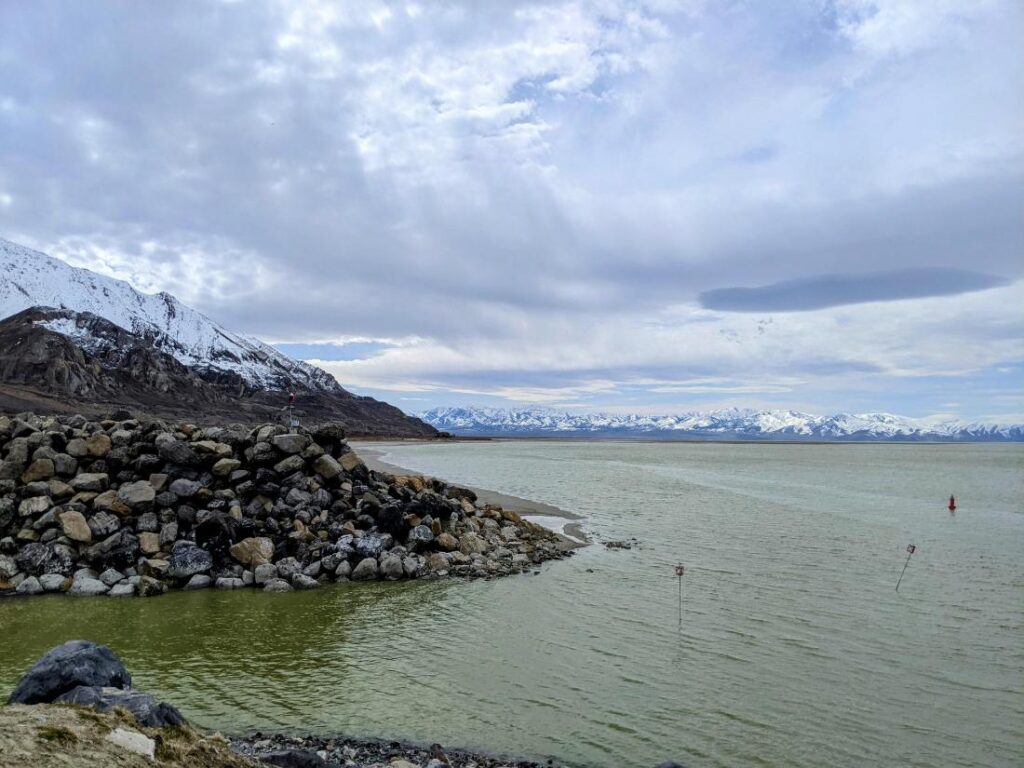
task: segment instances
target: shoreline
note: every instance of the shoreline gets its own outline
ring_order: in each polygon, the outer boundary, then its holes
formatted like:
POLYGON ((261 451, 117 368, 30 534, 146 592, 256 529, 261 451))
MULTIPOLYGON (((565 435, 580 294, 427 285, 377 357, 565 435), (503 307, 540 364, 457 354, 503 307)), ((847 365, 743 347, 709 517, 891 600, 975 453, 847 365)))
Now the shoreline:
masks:
MULTIPOLYGON (((562 509, 553 505, 474 486, 459 483, 455 484, 473 491, 481 502, 499 507, 516 513, 528 520, 572 541, 578 548, 592 543, 582 527, 583 516, 562 509), (560 521, 559 529, 552 526, 560 521)), ((355 448, 367 467, 373 470, 401 476, 408 475, 426 476, 421 472, 385 461, 381 458, 388 453, 384 448, 372 446, 380 445, 381 441, 367 441, 351 440, 350 444, 355 448)), ((410 440, 402 442, 429 443, 434 441, 421 441, 410 440)), ((450 482, 444 478, 439 479, 450 482)))

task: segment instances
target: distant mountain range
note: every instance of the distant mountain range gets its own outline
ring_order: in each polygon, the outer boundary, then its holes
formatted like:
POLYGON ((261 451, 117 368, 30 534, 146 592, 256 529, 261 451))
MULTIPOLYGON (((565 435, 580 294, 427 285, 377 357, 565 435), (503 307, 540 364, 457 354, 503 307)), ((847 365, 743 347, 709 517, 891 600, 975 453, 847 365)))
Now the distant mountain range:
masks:
POLYGON ((818 416, 792 411, 768 411, 733 409, 662 416, 603 414, 573 414, 538 408, 509 409, 470 407, 433 408, 417 415, 440 430, 463 436, 596 437, 621 437, 671 439, 874 441, 1024 441, 1024 425, 1003 425, 950 421, 936 423, 883 413, 849 414, 818 416))
POLYGON ((242 421, 262 420, 277 415, 291 390, 298 395, 297 410, 307 418, 341 420, 355 433, 427 437, 435 435, 435 429, 385 403, 348 392, 327 371, 289 357, 258 339, 228 330, 166 293, 142 294, 126 282, 96 274, 0 238, 0 410, 101 408, 119 405, 159 415, 197 419, 207 416, 242 421))

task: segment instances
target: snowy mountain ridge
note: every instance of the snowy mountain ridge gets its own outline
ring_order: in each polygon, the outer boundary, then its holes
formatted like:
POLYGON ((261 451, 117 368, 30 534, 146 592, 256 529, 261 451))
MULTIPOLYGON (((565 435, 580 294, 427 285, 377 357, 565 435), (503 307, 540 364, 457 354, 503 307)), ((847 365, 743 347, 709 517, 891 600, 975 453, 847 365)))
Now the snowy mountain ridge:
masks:
POLYGON ((635 436, 801 440, 883 440, 1024 441, 1024 425, 1003 425, 953 420, 936 422, 883 413, 816 415, 784 410, 731 409, 673 415, 611 414, 575 414, 533 407, 525 408, 441 407, 416 414, 437 429, 459 435, 524 436, 635 436))
MULTIPOLYGON (((94 314, 140 336, 150 339, 155 347, 208 378, 224 373, 238 374, 253 389, 283 390, 293 387, 323 392, 343 391, 331 374, 304 362, 296 361, 257 339, 228 331, 167 293, 143 294, 126 282, 74 267, 60 260, 0 238, 0 321, 31 307, 47 307, 94 314)), ((86 347, 91 343, 83 337, 72 321, 47 326, 86 347)))

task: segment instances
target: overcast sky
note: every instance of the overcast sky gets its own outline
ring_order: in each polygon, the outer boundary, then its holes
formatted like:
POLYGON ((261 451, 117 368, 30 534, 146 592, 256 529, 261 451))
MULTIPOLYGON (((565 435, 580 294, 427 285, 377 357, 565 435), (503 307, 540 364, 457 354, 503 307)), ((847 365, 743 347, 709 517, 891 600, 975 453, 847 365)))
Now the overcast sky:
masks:
POLYGON ((413 411, 441 404, 522 404, 618 411, 664 412, 731 406, 890 412, 1024 421, 1024 4, 1017 0, 591 1, 489 2, 0 2, 0 235, 153 291, 165 289, 232 329, 253 334, 328 368, 346 386, 413 411))

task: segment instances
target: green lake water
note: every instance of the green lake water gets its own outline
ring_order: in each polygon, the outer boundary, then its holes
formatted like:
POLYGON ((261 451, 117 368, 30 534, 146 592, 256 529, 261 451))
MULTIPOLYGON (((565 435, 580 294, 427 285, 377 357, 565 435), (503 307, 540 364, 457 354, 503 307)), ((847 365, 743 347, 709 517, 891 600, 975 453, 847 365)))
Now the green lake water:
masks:
POLYGON ((235 733, 259 729, 391 737, 533 756, 552 756, 576 766, 650 766, 671 758, 692 766, 1018 766, 1024 763, 1024 445, 790 445, 511 441, 386 446, 384 460, 445 478, 551 504, 584 516, 584 528, 598 540, 637 538, 630 551, 609 551, 598 543, 534 574, 491 581, 337 585, 306 593, 275 595, 252 591, 177 593, 150 600, 78 599, 60 596, 0 601, 0 690, 7 690, 42 651, 73 637, 107 643, 123 657, 140 687, 166 698, 198 724, 235 733), (909 542, 918 545, 898 593, 894 590, 909 542), (685 562, 681 624, 675 562, 685 562), (961 507, 954 516, 944 509, 951 492, 961 507))

